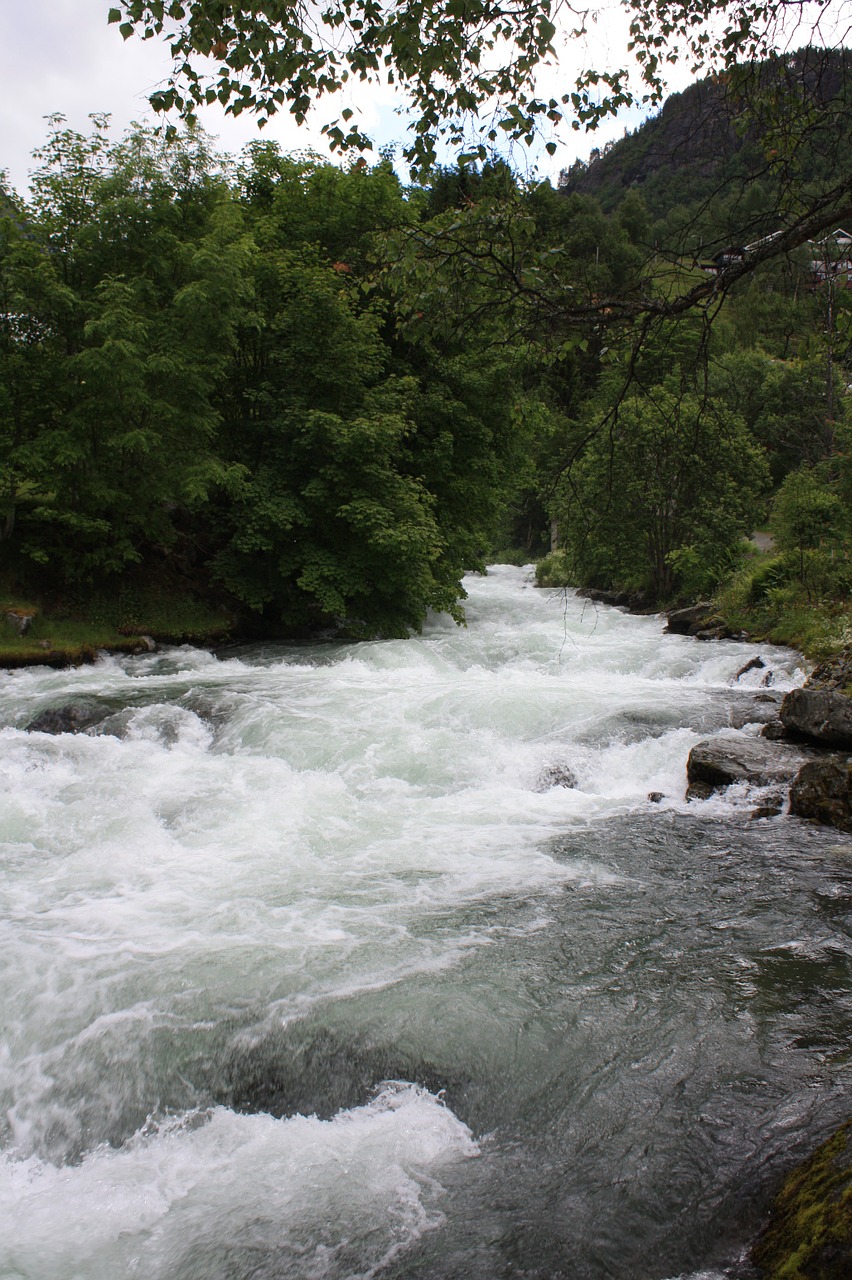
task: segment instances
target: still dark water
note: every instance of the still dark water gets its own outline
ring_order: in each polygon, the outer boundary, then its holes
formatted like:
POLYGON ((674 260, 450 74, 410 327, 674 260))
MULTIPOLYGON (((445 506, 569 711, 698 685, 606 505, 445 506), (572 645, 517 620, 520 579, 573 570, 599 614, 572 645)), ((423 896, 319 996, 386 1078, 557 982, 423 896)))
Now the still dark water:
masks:
POLYGON ((852 840, 788 818, 752 821, 753 799, 742 793, 686 805, 685 756, 698 737, 737 732, 769 670, 776 691, 804 678, 789 651, 663 636, 660 619, 636 618, 532 589, 523 570, 500 568, 471 581, 467 631, 439 618, 410 642, 242 650, 219 658, 187 649, 70 672, 19 672, 0 678, 0 1142, 0 1275, 5 1280, 318 1280, 331 1278, 653 1280, 734 1273, 782 1172, 852 1113, 852 840), (23 732, 38 710, 71 701, 88 703, 96 722, 87 734, 53 736, 23 732), (768 666, 734 679, 758 651, 768 666))

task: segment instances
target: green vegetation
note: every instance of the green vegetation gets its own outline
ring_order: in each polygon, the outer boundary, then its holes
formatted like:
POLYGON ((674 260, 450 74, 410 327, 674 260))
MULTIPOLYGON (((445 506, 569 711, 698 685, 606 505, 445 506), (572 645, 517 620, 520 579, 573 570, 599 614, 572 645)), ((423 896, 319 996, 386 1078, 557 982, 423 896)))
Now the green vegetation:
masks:
MULTIPOLYGON (((192 131, 169 143, 142 129, 111 143, 104 120, 96 117, 90 138, 78 135, 55 118, 28 205, 11 201, 0 223, 0 543, 10 598, 36 598, 50 618, 61 618, 73 596, 80 616, 95 619, 99 600, 135 581, 167 591, 172 615, 183 596, 238 617, 240 629, 289 636, 331 627, 347 635, 403 635, 420 626, 429 608, 460 615, 461 575, 481 565, 505 513, 527 437, 522 412, 524 359, 454 332, 445 298, 438 326, 414 342, 402 323, 407 285, 383 277, 419 215, 420 192, 405 194, 388 163, 342 171, 311 158, 287 159, 272 145, 256 144, 236 167, 213 155, 204 136, 192 131)), ((159 629, 171 634, 208 634, 211 627, 169 621, 159 629)), ((139 621, 156 632, 149 609, 139 621)))
POLYGON ((790 1173, 774 1203, 770 1222, 752 1252, 752 1259, 766 1280, 847 1280, 852 1262, 852 1125, 851 1120, 816 1151, 811 1158, 790 1173))
POLYGON ((24 599, 0 585, 0 668, 45 663, 60 666, 92 661, 100 650, 135 653, 147 651, 151 640, 169 643, 215 643, 227 639, 235 625, 235 617, 224 609, 194 598, 177 584, 133 582, 129 576, 124 578, 114 591, 106 592, 88 588, 79 595, 73 591, 51 598, 47 612, 42 601, 24 599))
MULTIPOLYGON (((560 551, 541 570, 541 580, 641 594, 647 608, 715 595, 730 625, 798 644, 817 656, 848 640, 852 493, 847 405, 852 355, 852 294, 843 244, 832 236, 729 276, 702 266, 702 254, 735 224, 764 231, 780 217, 779 200, 827 190, 836 176, 822 146, 829 104, 842 139, 846 127, 846 56, 825 55, 825 76, 812 86, 812 57, 801 53, 757 75, 760 110, 778 107, 777 84, 795 71, 819 121, 794 154, 743 187, 743 172, 758 163, 762 140, 747 133, 711 177, 726 188, 711 199, 680 188, 684 165, 667 165, 673 205, 663 208, 663 189, 614 186, 644 135, 633 135, 607 153, 607 211, 589 194, 521 180, 501 161, 433 169, 428 180, 405 189, 388 160, 339 168, 258 142, 236 161, 218 156, 196 128, 167 139, 142 128, 115 142, 101 117, 87 138, 53 119, 28 203, 7 194, 0 205, 0 571, 9 602, 35 601, 42 626, 81 620, 99 631, 187 637, 221 634, 403 636, 437 609, 463 621, 462 575, 482 568, 497 547, 520 562, 543 556, 556 525, 560 551), (144 608, 100 622, 102 600, 124 598, 131 582, 144 608), (768 522, 775 554, 757 557, 747 537, 768 522), (649 235, 669 239, 648 253, 649 235)), ((680 137, 702 95, 688 92, 672 114, 680 137)), ((710 88, 714 113, 733 128, 732 99, 710 88)), ((660 174, 630 169, 642 187, 660 174)))
MULTIPOLYGON (((344 0, 316 10, 284 0, 258 0, 250 5, 223 4, 221 0, 119 0, 105 12, 122 36, 167 40, 175 67, 170 81, 150 96, 155 111, 176 111, 190 122, 197 107, 216 101, 230 114, 255 113, 261 124, 280 110, 303 122, 312 109, 355 80, 396 84, 413 116, 406 157, 420 172, 433 168, 439 139, 466 146, 468 159, 486 160, 501 137, 531 143, 536 134, 569 118, 574 129, 591 128, 622 107, 655 105, 664 99, 667 66, 683 62, 726 77, 790 44, 799 29, 811 33, 807 13, 796 14, 781 0, 686 0, 622 0, 630 36, 621 68, 588 66, 554 98, 540 97, 536 79, 542 63, 552 62, 560 43, 557 22, 566 23, 566 8, 552 0, 519 0, 509 8, 455 0, 398 0, 384 4, 369 0, 344 0)), ((349 107, 322 126, 333 147, 370 148, 349 107)), ((593 5, 589 11, 569 11, 567 36, 577 49, 584 49, 587 24, 598 16, 593 5)), ((842 27, 834 0, 823 0, 819 15, 826 31, 842 27)), ((801 113, 796 133, 777 132, 790 144, 811 122, 801 113)))

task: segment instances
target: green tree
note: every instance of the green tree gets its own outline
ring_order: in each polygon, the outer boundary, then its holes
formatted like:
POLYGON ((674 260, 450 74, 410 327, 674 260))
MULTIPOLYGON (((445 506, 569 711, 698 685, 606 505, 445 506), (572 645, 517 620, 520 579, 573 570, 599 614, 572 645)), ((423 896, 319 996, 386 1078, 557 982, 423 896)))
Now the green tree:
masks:
POLYGON ((849 541, 843 536, 848 533, 848 515, 833 483, 823 481, 813 469, 802 469, 787 475, 772 504, 770 526, 775 541, 793 576, 804 589, 809 602, 834 594, 841 585, 848 588, 849 570, 849 541))
POLYGON ((193 138, 169 147, 141 130, 116 147, 107 143, 105 122, 99 118, 89 139, 66 128, 57 117, 35 178, 33 203, 7 237, 2 267, 7 295, 3 355, 8 376, 0 406, 0 439, 7 477, 5 525, 14 557, 42 565, 46 580, 74 581, 121 570, 155 547, 166 551, 174 542, 181 510, 202 500, 208 488, 224 479, 211 444, 218 420, 212 397, 227 357, 246 264, 240 215, 226 187, 210 172, 193 138))
POLYGON ((684 393, 673 378, 643 396, 631 394, 604 428, 598 428, 578 463, 564 477, 555 505, 562 540, 581 580, 602 586, 628 586, 647 590, 655 600, 667 600, 680 591, 690 595, 711 588, 730 566, 743 535, 752 527, 767 480, 765 460, 738 417, 717 413, 693 393, 684 393))
POLYGON ((812 466, 830 457, 834 450, 835 423, 829 416, 829 403, 838 406, 843 402, 841 381, 837 369, 832 370, 832 390, 830 396, 826 383, 826 364, 821 356, 783 361, 769 356, 758 350, 728 353, 721 358, 712 371, 711 390, 733 411, 740 413, 754 436, 767 451, 774 485, 779 485, 790 472, 804 465, 812 466))

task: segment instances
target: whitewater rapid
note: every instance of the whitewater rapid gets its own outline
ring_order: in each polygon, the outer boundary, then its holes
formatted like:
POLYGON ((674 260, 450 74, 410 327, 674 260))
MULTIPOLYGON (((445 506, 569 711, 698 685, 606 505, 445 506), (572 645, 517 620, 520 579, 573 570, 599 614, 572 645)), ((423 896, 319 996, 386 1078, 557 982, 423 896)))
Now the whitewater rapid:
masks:
POLYGON ((751 823, 752 800, 743 790, 687 805, 684 761, 700 737, 738 733, 762 684, 780 692, 805 678, 792 651, 663 635, 663 623, 532 587, 528 571, 501 567, 468 580, 467 628, 437 617, 409 641, 248 647, 214 654, 183 647, 73 670, 5 672, 0 683, 0 1139, 0 1277, 27 1280, 194 1277, 519 1276, 657 1280, 732 1256, 752 1225, 735 1197, 759 1199, 792 1139, 803 1144, 834 1118, 848 1073, 832 1047, 845 1033, 846 1006, 823 1007, 849 962, 848 916, 820 906, 847 902, 849 867, 828 836, 787 818, 751 823), (783 1050, 787 1011, 771 997, 777 964, 805 983, 797 1037, 817 1037, 822 1057, 783 1050), (26 731, 39 712, 71 703, 87 708, 92 726, 78 735, 26 731), (791 877, 807 875, 807 903, 786 903, 791 877), (736 677, 758 652, 766 666, 736 677))

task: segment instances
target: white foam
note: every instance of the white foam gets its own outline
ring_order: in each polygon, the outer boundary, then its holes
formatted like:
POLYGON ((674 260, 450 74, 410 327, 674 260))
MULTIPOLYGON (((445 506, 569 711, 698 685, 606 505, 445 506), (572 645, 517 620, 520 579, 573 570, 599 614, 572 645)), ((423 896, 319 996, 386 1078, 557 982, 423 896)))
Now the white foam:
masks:
POLYGON ((221 1108, 151 1124, 120 1150, 97 1149, 76 1166, 56 1167, 33 1158, 0 1162, 0 1274, 25 1276, 29 1280, 127 1275, 179 1278, 183 1266, 215 1241, 221 1255, 231 1246, 277 1256, 281 1266, 291 1254, 301 1276, 355 1275, 349 1266, 354 1255, 359 1261, 357 1274, 367 1274, 442 1220, 440 1175, 448 1164, 478 1154, 469 1131, 438 1098, 413 1085, 390 1083, 368 1105, 344 1112, 327 1122, 308 1116, 279 1121, 267 1115, 242 1116, 221 1108))

